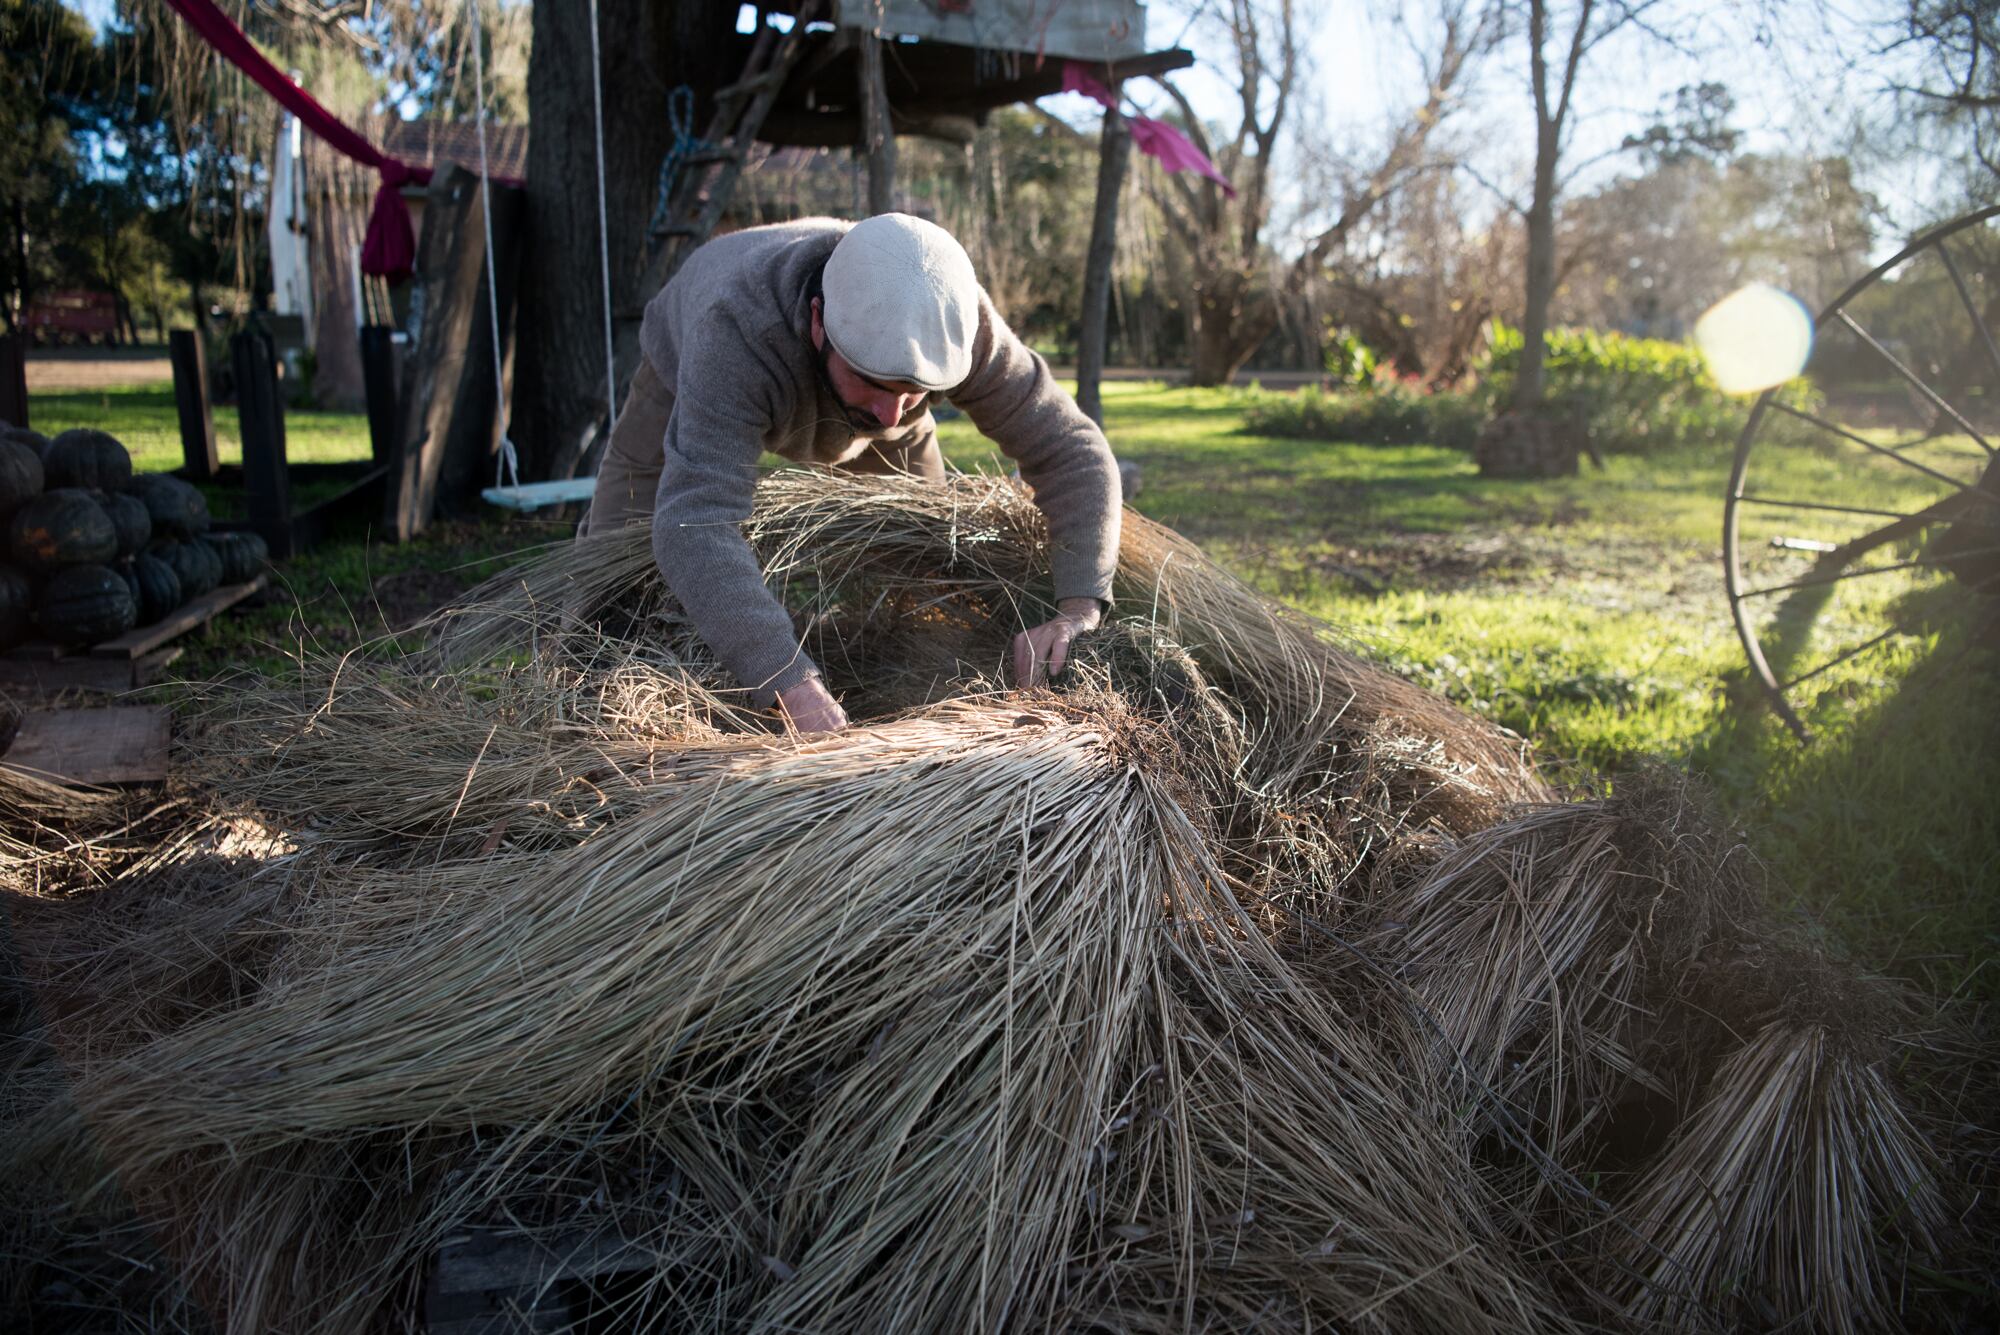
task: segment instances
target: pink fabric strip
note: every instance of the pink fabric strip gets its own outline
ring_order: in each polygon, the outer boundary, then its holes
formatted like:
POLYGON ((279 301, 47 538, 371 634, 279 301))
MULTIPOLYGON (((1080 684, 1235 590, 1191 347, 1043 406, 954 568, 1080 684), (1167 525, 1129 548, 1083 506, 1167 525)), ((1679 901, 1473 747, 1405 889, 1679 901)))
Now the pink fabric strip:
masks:
MULTIPOLYGON (((1167 123, 1148 117, 1133 115, 1127 117, 1134 143, 1142 152, 1159 160, 1168 171, 1193 170, 1217 183, 1229 197, 1234 198, 1237 192, 1211 161, 1182 133, 1167 123)), ((1119 96, 1080 62, 1072 60, 1064 62, 1062 91, 1080 93, 1093 99, 1113 114, 1118 114, 1119 96)))
MULTIPOLYGON (((305 90, 277 69, 213 0, 165 0, 212 48, 238 67, 317 136, 344 155, 379 172, 382 179, 374 200, 361 254, 362 271, 398 282, 408 277, 415 257, 415 234, 399 188, 407 182, 429 182, 433 170, 389 156, 327 110, 305 90)), ((521 180, 492 176, 496 184, 520 187, 521 180)))

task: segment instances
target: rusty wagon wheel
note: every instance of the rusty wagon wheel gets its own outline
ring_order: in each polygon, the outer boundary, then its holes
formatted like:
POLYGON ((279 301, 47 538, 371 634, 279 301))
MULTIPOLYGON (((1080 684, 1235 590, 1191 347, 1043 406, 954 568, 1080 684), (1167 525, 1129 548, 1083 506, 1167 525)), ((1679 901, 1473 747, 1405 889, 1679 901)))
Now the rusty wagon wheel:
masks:
POLYGON ((1805 717, 1825 692, 1847 688, 1871 669, 1870 657, 1949 623, 1989 623, 2000 600, 2000 468, 1995 449, 2000 418, 2000 233, 1997 207, 1981 210, 1921 235, 1830 303, 1814 320, 1814 368, 1839 368, 1839 380, 1871 371, 1898 386, 1925 426, 1895 430, 1839 423, 1794 391, 1781 386, 1760 396, 1738 440, 1724 514, 1726 583, 1732 614, 1752 669, 1778 714, 1803 741, 1809 736, 1805 717), (1869 327, 1873 318, 1895 327, 1869 327))

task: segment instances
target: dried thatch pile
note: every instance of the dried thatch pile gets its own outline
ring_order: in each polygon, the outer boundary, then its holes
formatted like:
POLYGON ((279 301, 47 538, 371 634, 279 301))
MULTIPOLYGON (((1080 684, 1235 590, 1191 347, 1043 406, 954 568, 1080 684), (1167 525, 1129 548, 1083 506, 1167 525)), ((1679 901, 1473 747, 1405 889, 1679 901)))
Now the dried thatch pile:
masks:
POLYGON ((1648 1325, 1865 1329, 1923 1320, 1961 1172, 1938 1154, 1908 1088, 1916 1023, 1895 993, 1857 978, 1766 918, 1750 865, 1681 782, 1657 776, 1601 801, 1558 803, 1511 738, 1342 651, 1324 628, 1258 597, 1167 531, 1128 515, 1116 622, 1086 645, 1062 690, 1011 693, 993 678, 1047 566, 1038 516, 1009 483, 969 478, 947 488, 781 474, 763 487, 750 537, 860 728, 811 742, 775 735, 730 692, 657 579, 642 530, 554 550, 441 617, 422 655, 309 665, 301 681, 211 687, 185 752, 195 787, 170 840, 96 857, 89 895, 54 874, 76 858, 44 838, 0 848, 17 890, 16 931, 61 1063, 18 1066, 12 1094, 42 1195, 85 1210, 111 1174, 230 1330, 355 1330, 410 1310, 427 1256, 469 1220, 567 1239, 615 1234, 654 1261, 603 1299, 618 1327, 820 1330, 1547 1330, 1648 1325))

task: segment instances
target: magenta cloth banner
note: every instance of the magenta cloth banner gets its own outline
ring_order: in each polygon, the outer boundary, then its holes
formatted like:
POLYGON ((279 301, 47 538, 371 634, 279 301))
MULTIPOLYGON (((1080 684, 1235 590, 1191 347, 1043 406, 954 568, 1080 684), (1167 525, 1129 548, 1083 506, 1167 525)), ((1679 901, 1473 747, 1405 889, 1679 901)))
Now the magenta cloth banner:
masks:
MULTIPOLYGON (((213 0, 166 0, 210 46, 249 76, 318 137, 349 158, 380 172, 381 182, 375 196, 361 254, 362 271, 400 282, 409 276, 416 252, 414 230, 399 188, 408 182, 428 183, 432 170, 389 156, 318 103, 308 92, 276 68, 213 0)), ((518 187, 523 183, 510 178, 492 177, 493 182, 518 187)))
MULTIPOLYGON (((1237 192, 1208 157, 1179 131, 1167 123, 1146 116, 1126 115, 1134 143, 1142 152, 1157 159, 1170 172, 1193 170, 1217 183, 1229 197, 1234 198, 1237 192)), ((1110 87, 1097 78, 1079 61, 1065 61, 1062 91, 1082 93, 1096 101, 1113 114, 1119 114, 1119 97, 1110 87)))

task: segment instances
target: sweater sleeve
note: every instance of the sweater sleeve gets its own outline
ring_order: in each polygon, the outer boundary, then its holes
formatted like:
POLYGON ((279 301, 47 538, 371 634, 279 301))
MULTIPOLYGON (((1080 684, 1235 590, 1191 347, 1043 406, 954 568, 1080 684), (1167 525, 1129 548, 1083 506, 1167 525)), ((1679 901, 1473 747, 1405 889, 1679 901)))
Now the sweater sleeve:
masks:
POLYGON ((657 565, 697 631, 759 707, 769 707, 778 693, 819 671, 798 643, 789 614, 769 589, 741 527, 751 513, 764 431, 777 414, 779 382, 762 358, 726 320, 710 320, 682 346, 678 392, 664 442, 664 464, 655 498, 651 540, 657 565))
POLYGON ((1095 597, 1109 605, 1117 564, 1121 516, 1121 490, 1116 464, 1104 434, 1057 384, 1045 361, 1014 336, 982 291, 971 376, 946 396, 966 413, 976 427, 1018 465, 1048 523, 1055 598, 1095 597))

